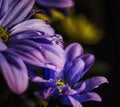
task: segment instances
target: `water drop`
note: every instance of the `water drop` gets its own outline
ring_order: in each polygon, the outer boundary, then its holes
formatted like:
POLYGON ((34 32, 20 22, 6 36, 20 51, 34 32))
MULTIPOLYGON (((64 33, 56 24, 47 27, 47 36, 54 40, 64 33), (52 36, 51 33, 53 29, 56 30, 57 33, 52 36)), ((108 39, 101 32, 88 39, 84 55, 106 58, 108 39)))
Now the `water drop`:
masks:
POLYGON ((54 35, 60 40, 63 40, 62 36, 59 34, 54 35))
POLYGON ((38 45, 36 47, 40 50, 42 50, 42 46, 38 45))

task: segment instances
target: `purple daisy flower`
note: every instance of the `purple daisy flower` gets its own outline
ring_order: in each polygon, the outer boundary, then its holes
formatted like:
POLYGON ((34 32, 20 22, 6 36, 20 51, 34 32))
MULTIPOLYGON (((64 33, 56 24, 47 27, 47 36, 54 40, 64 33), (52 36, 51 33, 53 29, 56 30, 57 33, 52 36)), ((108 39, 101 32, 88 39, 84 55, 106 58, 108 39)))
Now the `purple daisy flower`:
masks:
POLYGON ((81 79, 84 75, 90 68, 93 64, 95 59, 93 54, 84 54, 83 49, 80 44, 76 43, 74 43, 70 45, 65 49, 66 58, 66 62, 63 71, 62 70, 61 74, 58 75, 57 76, 55 71, 49 69, 45 69, 44 72, 44 77, 43 79, 38 76, 32 75, 32 81, 38 85, 42 87, 42 91, 38 92, 35 92, 35 95, 47 101, 53 101, 53 100, 61 102, 62 104, 69 105, 75 107, 82 107, 82 102, 91 101, 97 101, 101 102, 102 100, 100 96, 96 92, 92 92, 93 89, 98 88, 98 86, 104 83, 108 83, 108 81, 105 77, 101 76, 96 76, 86 79, 85 80, 81 79))
POLYGON ((54 29, 44 21, 36 19, 29 19, 32 14, 34 14, 34 11, 32 11, 32 8, 34 4, 35 0, 0 0, 0 71, 3 75, 9 87, 14 93, 19 94, 23 93, 27 88, 28 86, 28 72, 27 67, 26 65, 30 66, 43 67, 52 69, 56 71, 61 71, 64 65, 64 52, 62 48, 58 45, 62 45, 61 40, 62 42, 62 39, 60 35, 55 34, 54 29), (57 62, 54 60, 58 60, 59 63, 55 63, 57 62))
POLYGON ((43 7, 50 16, 51 16, 52 13, 51 12, 52 9, 58 9, 56 10, 61 11, 66 17, 68 14, 68 8, 72 7, 73 5, 74 7, 74 3, 73 0, 36 0, 36 2, 39 8, 43 7))

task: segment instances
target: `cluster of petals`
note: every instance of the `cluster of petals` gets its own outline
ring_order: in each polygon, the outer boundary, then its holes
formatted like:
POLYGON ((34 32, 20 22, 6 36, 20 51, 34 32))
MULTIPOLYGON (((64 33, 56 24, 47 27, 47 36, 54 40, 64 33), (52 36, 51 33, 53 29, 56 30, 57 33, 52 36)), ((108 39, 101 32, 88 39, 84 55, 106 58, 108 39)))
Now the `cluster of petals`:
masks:
POLYGON ((68 46, 65 50, 65 64, 63 69, 60 74, 56 74, 56 72, 50 69, 47 69, 47 67, 44 71, 44 78, 37 76, 35 74, 31 76, 31 80, 36 84, 41 87, 42 87, 42 91, 38 92, 35 92, 35 95, 47 101, 52 101, 54 100, 66 105, 70 105, 74 107, 82 107, 82 102, 91 101, 97 101, 101 102, 102 100, 100 96, 100 95, 95 92, 93 92, 93 89, 100 87, 98 86, 104 83, 108 83, 108 79, 102 76, 94 76, 83 80, 83 78, 87 71, 89 71, 95 60, 95 59, 94 55, 90 54, 84 54, 84 52, 82 46, 78 43, 72 43, 72 44, 68 46))
POLYGON ((28 86, 29 77, 28 76, 28 68, 29 66, 42 67, 49 68, 57 71, 58 73, 63 68, 64 64, 64 52, 62 48, 59 44, 63 44, 61 42, 61 36, 56 34, 54 30, 49 24, 42 20, 38 19, 30 19, 30 18, 35 12, 36 11, 32 10, 33 6, 34 6, 35 0, 0 0, 0 37, 4 36, 5 32, 8 37, 8 39, 5 43, 2 38, 0 38, 0 71, 3 75, 9 87, 14 93, 19 94, 24 93, 28 86), (58 62, 55 61, 57 60, 58 62))

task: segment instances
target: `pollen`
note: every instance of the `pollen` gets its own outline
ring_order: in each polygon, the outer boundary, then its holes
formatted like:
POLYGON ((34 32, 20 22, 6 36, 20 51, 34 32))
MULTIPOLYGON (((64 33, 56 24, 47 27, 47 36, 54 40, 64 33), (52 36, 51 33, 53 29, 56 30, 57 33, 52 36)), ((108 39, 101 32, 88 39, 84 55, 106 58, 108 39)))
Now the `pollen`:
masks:
POLYGON ((65 86, 65 84, 63 82, 59 81, 57 81, 57 85, 65 86))
POLYGON ((66 85, 62 82, 60 81, 56 81, 58 82, 56 83, 57 85, 57 89, 58 87, 59 92, 62 92, 62 88, 66 85))
POLYGON ((1 39, 5 42, 9 41, 8 40, 8 33, 1 25, 0 27, 0 39, 1 39))

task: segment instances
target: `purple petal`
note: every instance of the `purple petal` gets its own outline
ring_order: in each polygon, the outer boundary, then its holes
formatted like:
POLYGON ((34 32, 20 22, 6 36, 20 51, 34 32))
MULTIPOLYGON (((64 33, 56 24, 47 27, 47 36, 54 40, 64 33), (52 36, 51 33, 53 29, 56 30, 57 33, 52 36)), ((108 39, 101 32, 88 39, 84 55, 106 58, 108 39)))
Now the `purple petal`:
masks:
POLYGON ((31 40, 20 39, 15 42, 12 43, 14 44, 9 44, 9 47, 18 54, 19 57, 23 59, 23 60, 29 64, 38 66, 52 69, 56 71, 61 71, 63 68, 65 60, 64 57, 64 53, 63 49, 59 46, 52 44, 54 45, 43 43, 37 43, 31 40))
POLYGON ((3 51, 5 51, 7 48, 7 46, 5 45, 1 39, 0 40, 0 52, 3 51))
POLYGON ((44 79, 38 76, 34 76, 33 78, 32 76, 30 80, 34 83, 38 85, 43 88, 51 88, 49 87, 54 88, 55 88, 54 80, 51 79, 47 80, 44 79))
POLYGON ((51 95, 53 93, 53 89, 51 88, 47 89, 42 90, 44 91, 38 92, 33 93, 40 98, 45 100, 49 100, 48 99, 51 95))
POLYGON ((73 89, 72 89, 68 86, 64 86, 62 90, 62 94, 63 93, 66 95, 72 95, 77 93, 77 91, 73 89))
POLYGON ((20 57, 17 57, 12 51, 12 53, 9 51, 5 52, 3 53, 5 54, 1 54, 0 52, 0 68, 3 75, 8 85, 13 92, 17 94, 21 94, 21 93, 25 92, 26 88, 27 90, 28 84, 28 76, 26 67, 21 59, 18 58, 20 57))
POLYGON ((64 74, 64 79, 63 77, 64 82, 69 84, 71 86, 75 84, 80 78, 81 73, 83 70, 85 66, 85 65, 84 61, 80 59, 77 59, 72 62, 68 62, 68 63, 65 67, 63 72, 64 74))
POLYGON ((53 79, 55 84, 56 84, 57 79, 56 76, 56 72, 53 70, 45 68, 43 72, 44 78, 45 79, 50 80, 48 79, 53 79))
MULTIPOLYGON (((52 45, 53 44, 52 41, 49 40, 46 36, 41 34, 41 36, 38 32, 34 31, 26 31, 28 32, 23 32, 19 34, 12 36, 9 38, 8 45, 13 45, 13 41, 15 46, 15 44, 19 44, 20 43, 22 39, 31 41, 37 43, 43 43, 52 45), (17 40, 17 41, 16 42, 16 40, 17 40)), ((29 44, 29 46, 32 46, 32 44, 29 44)), ((26 43, 23 44, 28 45, 28 43, 24 44, 26 43)), ((33 47, 34 47, 34 46, 33 45, 33 47)))
POLYGON ((73 6, 74 4, 72 0, 50 0, 52 1, 46 0, 36 0, 37 3, 46 7, 50 7, 59 8, 65 8, 73 6))
POLYGON ((84 93, 84 92, 88 92, 98 87, 100 87, 98 86, 104 83, 108 83, 108 80, 104 77, 100 76, 96 76, 91 78, 90 78, 80 82, 74 85, 74 89, 76 90, 80 90, 78 89, 82 87, 81 86, 84 82, 86 84, 86 88, 85 86, 84 90, 78 91, 84 93))
POLYGON ((72 105, 68 97, 68 95, 62 95, 57 98, 59 99, 61 103, 68 105, 72 105))
MULTIPOLYGON (((3 17, 8 9, 8 0, 0 0, 0 19, 3 17)), ((1 21, 0 24, 1 26, 1 21)))
POLYGON ((77 43, 72 43, 72 44, 68 46, 65 50, 66 56, 66 62, 72 61, 73 60, 78 57, 80 57, 83 53, 83 49, 81 45, 77 43))
POLYGON ((73 88, 79 93, 85 90, 86 86, 86 82, 81 82, 76 84, 75 84, 73 88))
POLYGON ((54 45, 45 44, 41 44, 42 47, 43 45, 44 50, 42 50, 44 53, 45 58, 48 62, 47 61, 45 67, 51 68, 51 64, 54 64, 52 65, 56 66, 56 68, 52 70, 59 71, 61 72, 64 66, 65 62, 64 52, 62 48, 60 46, 53 44, 54 45))
POLYGON ((84 70, 82 72, 80 76, 80 78, 90 69, 93 64, 95 60, 95 59, 94 55, 90 54, 86 54, 80 57, 82 58, 80 59, 84 60, 85 64, 84 70))
POLYGON ((64 95, 63 95, 59 96, 59 98, 60 102, 66 105, 69 105, 75 107, 82 107, 82 106, 77 100, 70 96, 64 95))
POLYGON ((2 19, 1 22, 2 22, 2 26, 6 27, 4 28, 9 28, 16 24, 17 24, 23 21, 26 16, 28 15, 32 8, 34 4, 34 0, 18 0, 14 2, 15 3, 11 5, 8 11, 2 19))
POLYGON ((10 37, 9 42, 12 40, 21 39, 28 39, 39 38, 43 35, 41 34, 40 36, 40 33, 36 31, 26 31, 24 32, 18 33, 17 35, 13 35, 10 37))
POLYGON ((78 102, 79 101, 80 102, 93 101, 97 101, 101 102, 103 100, 101 98, 97 93, 93 92, 87 92, 89 93, 81 94, 77 97, 78 102))
POLYGON ((68 96, 69 99, 73 107, 82 107, 82 106, 79 101, 70 96, 68 96))
MULTIPOLYGON (((12 35, 9 40, 9 41, 19 39, 31 39, 36 41, 41 40, 39 38, 43 39, 42 38, 45 40, 46 38, 49 42, 50 43, 51 41, 51 44, 56 44, 62 47, 63 47, 63 39, 61 35, 57 34, 51 35, 46 35, 45 33, 38 31, 40 32, 36 31, 24 31, 26 32, 22 32, 16 35, 12 35)), ((41 43, 43 41, 42 39, 41 43)))
POLYGON ((46 24, 46 22, 42 20, 38 19, 30 19, 32 20, 28 20, 19 24, 12 28, 10 32, 11 32, 11 35, 15 35, 15 34, 27 31, 34 31, 32 30, 43 32, 46 34, 50 35, 54 35, 54 31, 52 27, 48 24, 46 24))

